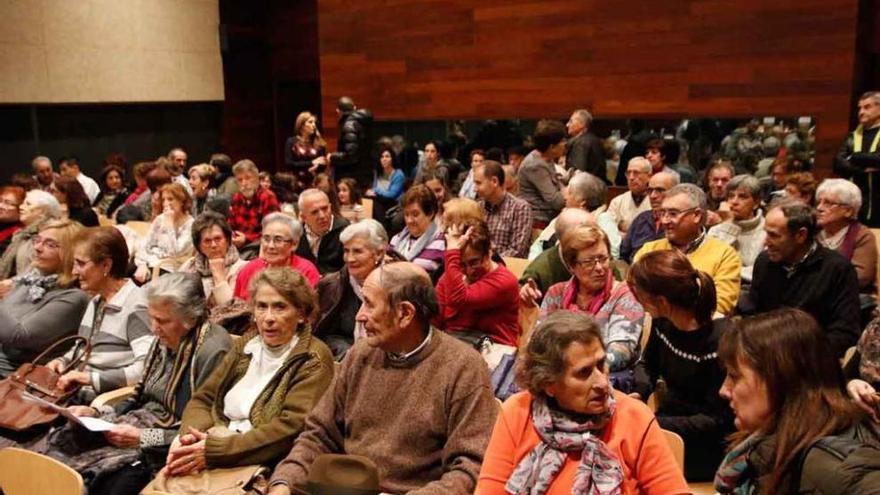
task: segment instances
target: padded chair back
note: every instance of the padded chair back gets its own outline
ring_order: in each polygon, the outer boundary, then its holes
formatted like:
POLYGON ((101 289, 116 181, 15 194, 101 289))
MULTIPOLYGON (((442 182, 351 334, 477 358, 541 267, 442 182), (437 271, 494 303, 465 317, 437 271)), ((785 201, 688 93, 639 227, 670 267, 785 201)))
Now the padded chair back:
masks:
POLYGON ((684 468, 685 445, 682 437, 671 431, 661 429, 666 439, 674 458, 675 458, 676 462, 683 471, 684 468))
POLYGON ((509 257, 503 257, 502 259, 506 267, 517 279, 521 278, 523 273, 527 267, 530 263, 528 259, 523 258, 509 257))
POLYGON ((73 469, 58 461, 47 456, 17 448, 5 448, 0 451, 0 488, 5 495, 32 495, 41 494, 64 495, 82 495, 84 484, 81 475, 73 469))

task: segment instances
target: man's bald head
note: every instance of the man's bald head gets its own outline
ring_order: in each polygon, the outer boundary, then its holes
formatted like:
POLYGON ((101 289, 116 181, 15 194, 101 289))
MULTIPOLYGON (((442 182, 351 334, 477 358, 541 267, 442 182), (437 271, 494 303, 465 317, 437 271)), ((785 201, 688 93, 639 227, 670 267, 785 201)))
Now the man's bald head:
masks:
POLYGON ((655 209, 660 207, 667 191, 678 184, 679 182, 678 178, 669 172, 660 172, 650 177, 647 190, 652 209, 655 209))
POLYGON ((588 225, 597 226, 596 218, 589 212, 581 208, 564 208, 555 221, 555 234, 560 240, 565 233, 575 227, 588 225))

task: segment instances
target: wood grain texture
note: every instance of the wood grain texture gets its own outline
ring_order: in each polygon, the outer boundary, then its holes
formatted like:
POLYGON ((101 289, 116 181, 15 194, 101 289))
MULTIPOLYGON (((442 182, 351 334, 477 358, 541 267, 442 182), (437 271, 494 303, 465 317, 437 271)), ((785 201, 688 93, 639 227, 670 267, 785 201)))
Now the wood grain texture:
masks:
POLYGON ((663 2, 578 0, 363 0, 321 0, 318 4, 321 91, 325 135, 335 137, 335 101, 345 93, 382 120, 511 117, 566 117, 574 107, 589 107, 598 118, 709 116, 727 117, 813 115, 817 120, 817 173, 830 174, 830 158, 850 126, 858 0, 667 0, 663 2))

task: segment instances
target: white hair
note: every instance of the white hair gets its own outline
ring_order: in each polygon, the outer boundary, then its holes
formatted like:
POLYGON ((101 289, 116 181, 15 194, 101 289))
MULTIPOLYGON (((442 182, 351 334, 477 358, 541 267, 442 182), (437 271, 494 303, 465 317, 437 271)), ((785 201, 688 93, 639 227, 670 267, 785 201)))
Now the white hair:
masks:
POLYGON ((33 159, 31 163, 32 169, 35 169, 38 164, 43 162, 48 163, 49 166, 52 167, 52 162, 50 158, 46 156, 38 156, 33 159))
POLYGON ((146 286, 146 298, 149 305, 161 301, 166 301, 172 305, 172 312, 188 326, 192 325, 201 320, 205 313, 206 301, 203 286, 201 280, 196 274, 180 272, 176 272, 163 275, 152 281, 146 286))
POLYGON ((652 173, 652 166, 650 162, 646 158, 641 156, 637 156, 629 160, 627 165, 627 169, 631 166, 636 165, 634 166, 640 167, 642 172, 647 173, 652 173))
POLYGON ((837 201, 853 208, 854 212, 857 214, 861 207, 862 203, 862 194, 858 186, 847 180, 838 178, 824 179, 818 187, 816 191, 816 198, 823 194, 828 194, 836 198, 837 201))
POLYGON ((297 241, 301 238, 302 232, 302 225, 298 220, 287 214, 279 212, 273 212, 263 218, 261 226, 264 231, 271 223, 280 223, 287 227, 290 232, 291 238, 297 241))
POLYGON ((389 239, 386 231, 380 222, 373 219, 364 219, 357 223, 351 224, 342 230, 339 237, 341 242, 345 244, 356 238, 360 238, 365 240, 369 248, 374 251, 385 249, 389 243, 389 239))
POLYGON ((44 208, 48 216, 52 218, 60 218, 61 214, 61 207, 59 202, 55 196, 45 191, 37 189, 33 189, 26 193, 26 201, 35 206, 44 208))

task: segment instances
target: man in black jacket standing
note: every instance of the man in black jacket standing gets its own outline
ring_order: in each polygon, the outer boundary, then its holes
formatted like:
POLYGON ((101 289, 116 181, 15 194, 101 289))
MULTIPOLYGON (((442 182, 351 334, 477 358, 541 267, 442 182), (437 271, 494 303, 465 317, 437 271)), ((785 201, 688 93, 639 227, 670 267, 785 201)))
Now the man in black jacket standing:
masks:
POLYGON ((337 151, 329 156, 330 161, 337 182, 342 178, 350 177, 355 179, 363 192, 372 186, 374 166, 371 156, 371 140, 370 136, 373 119, 371 112, 365 109, 358 109, 350 97, 344 96, 337 101, 337 113, 340 117, 339 124, 339 137, 337 145, 337 151))
POLYGON ((748 296, 741 298, 739 308, 742 313, 760 313, 783 307, 795 307, 811 314, 825 331, 829 341, 830 352, 840 359, 849 347, 855 345, 860 334, 858 282, 855 270, 850 262, 836 252, 820 245, 813 239, 817 229, 814 214, 809 206, 792 202, 785 202, 772 207, 765 216, 766 248, 758 257, 755 263, 752 283, 748 296))
POLYGON ((873 91, 862 94, 858 103, 858 127, 849 134, 834 159, 834 172, 841 177, 849 179, 861 189, 863 195, 862 210, 859 215, 860 220, 869 227, 880 227, 880 150, 877 145, 880 141, 880 92, 873 91))
POLYGON ((566 168, 587 172, 602 179, 605 183, 609 183, 606 170, 605 154, 601 139, 589 131, 593 118, 587 110, 579 109, 574 111, 566 125, 567 131, 570 138, 567 144, 566 155, 566 168))

